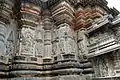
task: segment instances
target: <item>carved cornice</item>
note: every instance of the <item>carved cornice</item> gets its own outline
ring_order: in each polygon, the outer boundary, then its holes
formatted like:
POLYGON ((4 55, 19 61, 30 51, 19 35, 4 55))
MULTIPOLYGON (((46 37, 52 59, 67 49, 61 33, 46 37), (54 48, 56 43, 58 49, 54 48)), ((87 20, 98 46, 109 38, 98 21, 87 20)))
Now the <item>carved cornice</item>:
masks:
POLYGON ((97 6, 93 7, 89 7, 91 6, 85 8, 81 8, 81 9, 79 12, 78 10, 75 16, 76 16, 76 25, 75 30, 79 29, 83 27, 85 28, 90 27, 95 20, 96 19, 100 18, 104 15, 105 11, 101 8, 97 6))
POLYGON ((66 23, 70 25, 71 26, 75 25, 74 24, 74 10, 75 12, 74 8, 73 8, 65 1, 62 2, 54 8, 52 10, 52 16, 55 21, 56 25, 58 25, 66 23))
POLYGON ((24 27, 24 26, 28 27, 29 26, 33 27, 37 26, 39 22, 40 16, 39 14, 41 14, 41 7, 38 5, 37 4, 39 4, 39 0, 25 0, 21 0, 21 4, 19 1, 20 4, 18 6, 20 7, 18 9, 20 10, 17 10, 17 15, 18 13, 17 17, 19 18, 18 23, 19 21, 19 25, 24 27), (36 2, 38 1, 38 3, 36 2))
POLYGON ((14 1, 12 0, 0 0, 0 20, 6 23, 10 23, 11 16, 13 13, 12 9, 14 5, 14 1))

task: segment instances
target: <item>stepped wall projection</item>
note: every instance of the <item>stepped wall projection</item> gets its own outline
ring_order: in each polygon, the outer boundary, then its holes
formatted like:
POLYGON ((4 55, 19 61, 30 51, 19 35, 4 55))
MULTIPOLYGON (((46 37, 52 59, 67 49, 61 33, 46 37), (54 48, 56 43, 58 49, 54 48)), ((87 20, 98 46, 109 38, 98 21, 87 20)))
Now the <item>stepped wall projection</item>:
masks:
POLYGON ((106 0, 0 0, 0 80, 120 80, 120 18, 119 11, 114 8, 110 8, 106 5, 108 4, 106 0))

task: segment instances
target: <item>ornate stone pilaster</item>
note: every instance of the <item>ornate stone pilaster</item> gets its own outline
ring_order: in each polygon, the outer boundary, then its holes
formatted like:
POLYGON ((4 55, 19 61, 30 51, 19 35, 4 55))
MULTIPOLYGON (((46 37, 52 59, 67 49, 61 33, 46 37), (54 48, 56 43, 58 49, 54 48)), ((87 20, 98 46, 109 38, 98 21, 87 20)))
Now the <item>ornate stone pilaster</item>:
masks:
POLYGON ((80 55, 82 59, 82 56, 86 56, 88 53, 88 46, 87 48, 88 44, 88 43, 86 31, 83 27, 82 29, 78 30, 77 35, 77 41, 78 47, 79 57, 80 55))
MULTIPOLYGON (((11 23, 11 17, 13 16, 11 16, 13 12, 12 9, 14 5, 14 1, 12 0, 0 0, 0 78, 6 79, 8 75, 7 69, 8 70, 9 70, 9 66, 5 64, 9 64, 9 60, 10 60, 7 54, 6 54, 8 49, 10 49, 6 46, 9 46, 5 44, 7 44, 6 41, 7 43, 6 38, 8 30, 9 32, 8 28, 11 23)), ((14 45, 11 43, 8 45, 11 47, 10 45, 14 45)), ((9 52, 9 53, 10 54, 12 51, 9 52)))
POLYGON ((40 17, 39 14, 40 14, 40 10, 41 8, 35 4, 30 3, 29 1, 27 2, 22 1, 21 6, 20 13, 21 17, 20 20, 20 25, 21 29, 20 34, 21 35, 20 38, 20 50, 21 50, 19 54, 22 55, 36 56, 35 55, 35 51, 34 47, 35 49, 35 45, 36 39, 35 41, 35 36, 36 32, 35 34, 36 28, 38 26, 38 22, 40 17))
POLYGON ((41 39, 39 34, 40 34, 39 32, 41 31, 37 30, 38 27, 42 27, 40 26, 39 25, 40 18, 39 14, 41 13, 41 9, 40 5, 39 0, 16 0, 16 5, 20 8, 15 8, 17 9, 16 12, 18 24, 18 32, 19 30, 18 39, 19 37, 18 45, 17 45, 19 48, 18 54, 16 54, 12 60, 12 64, 10 68, 11 72, 9 74, 14 76, 14 79, 12 76, 11 80, 15 79, 19 79, 19 77, 22 79, 32 79, 32 78, 36 79, 35 76, 36 75, 37 75, 41 72, 35 70, 40 69, 42 68, 40 68, 41 66, 36 65, 41 63, 40 57, 42 56, 38 56, 39 52, 37 48, 36 47, 37 42, 41 42, 43 41, 39 39, 41 39), (22 71, 18 71, 18 69, 20 70, 22 71))
POLYGON ((14 4, 13 0, 0 0, 0 45, 1 45, 0 49, 0 53, 1 55, 5 55, 6 50, 5 41, 6 34, 7 30, 7 26, 11 23, 10 22, 12 11, 12 7, 13 9, 14 4))
POLYGON ((78 80, 85 80, 84 78, 79 75, 82 75, 82 69, 80 68, 81 64, 78 62, 77 55, 77 46, 75 38, 74 25, 74 12, 75 12, 73 8, 69 3, 70 2, 65 1, 61 1, 61 3, 60 3, 52 9, 52 16, 55 21, 55 25, 56 25, 55 29, 56 35, 54 35, 55 38, 54 39, 53 46, 54 50, 55 54, 54 57, 55 64, 53 65, 54 67, 59 69, 59 71, 56 71, 56 75, 60 76, 60 79, 62 79, 62 76, 65 75, 64 79, 67 79, 67 76, 71 77, 70 80, 72 80, 74 74, 74 78, 77 78, 78 76, 78 80), (56 48, 57 52, 58 50, 58 53, 56 52, 55 51, 56 48), (63 69, 64 67, 64 71, 63 69), (59 72, 60 71, 62 72, 59 72))
POLYGON ((36 29, 35 36, 36 41, 35 42, 35 49, 34 47, 35 52, 35 56, 38 57, 43 57, 44 51, 44 33, 43 24, 44 23, 40 22, 36 29))
POLYGON ((76 46, 74 36, 74 29, 73 31, 74 25, 74 17, 73 12, 74 14, 74 8, 73 10, 72 6, 69 5, 66 1, 62 1, 62 2, 52 9, 52 15, 55 21, 56 27, 57 36, 56 40, 57 38, 59 42, 58 41, 60 52, 58 53, 63 54, 72 54, 76 55, 76 46))
POLYGON ((43 14, 44 16, 43 22, 44 28, 43 26, 44 30, 44 53, 43 58, 46 59, 48 58, 51 59, 52 51, 52 43, 51 39, 52 41, 52 36, 51 31, 53 30, 51 30, 53 25, 52 25, 50 17, 50 13, 49 10, 44 10, 43 14))
POLYGON ((0 21, 0 46, 1 44, 0 50, 0 54, 3 55, 4 55, 5 51, 5 34, 6 36, 5 32, 6 34, 6 29, 7 25, 3 22, 0 21))
POLYGON ((76 46, 75 41, 73 36, 74 32, 72 35, 72 30, 70 28, 69 24, 65 23, 62 23, 64 24, 59 25, 58 33, 59 37, 59 43, 60 53, 63 54, 74 54, 75 56, 76 52, 76 46))

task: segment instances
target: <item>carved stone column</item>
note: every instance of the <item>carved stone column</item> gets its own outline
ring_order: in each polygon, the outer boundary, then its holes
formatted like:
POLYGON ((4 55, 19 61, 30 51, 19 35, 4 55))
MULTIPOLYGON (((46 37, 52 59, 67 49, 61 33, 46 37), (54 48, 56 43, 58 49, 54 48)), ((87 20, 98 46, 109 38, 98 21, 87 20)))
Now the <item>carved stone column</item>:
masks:
POLYGON ((43 24, 44 23, 40 22, 36 29, 35 36, 36 41, 35 42, 35 50, 34 48, 35 52, 35 56, 38 57, 43 57, 44 53, 44 33, 43 24))
POLYGON ((5 34, 6 36, 5 32, 6 34, 6 29, 7 25, 3 22, 0 21, 0 46, 1 44, 0 50, 0 54, 3 55, 4 55, 5 51, 5 45, 4 40, 5 42, 5 34))
POLYGON ((13 13, 12 9, 14 5, 14 1, 12 0, 0 0, 0 78, 4 79, 8 77, 5 76, 8 76, 8 72, 5 71, 9 70, 9 66, 5 65, 8 64, 9 60, 9 58, 10 57, 6 56, 7 47, 6 43, 7 45, 6 40, 7 28, 8 28, 11 22, 10 19, 11 21, 11 14, 13 13))
MULTIPOLYGON (((74 18, 75 18, 73 14, 74 12, 74 10, 71 5, 69 5, 67 1, 62 1, 61 3, 52 9, 52 15, 55 21, 56 27, 56 32, 57 34, 56 41, 58 41, 59 49, 59 54, 57 55, 61 55, 63 54, 67 55, 68 54, 72 54, 76 56, 76 49, 77 51, 76 46, 75 40, 74 36, 75 38, 74 34, 75 34, 73 27, 74 29, 74 18)), ((57 45, 58 44, 54 45, 57 46, 57 45)))
POLYGON ((62 78, 72 80, 74 75, 74 79, 82 80, 86 80, 85 79, 82 75, 82 69, 80 68, 81 64, 78 61, 77 56, 76 58, 77 54, 77 49, 76 45, 77 46, 75 38, 74 25, 75 27, 74 22, 74 12, 75 12, 72 6, 68 3, 71 3, 66 1, 61 1, 61 3, 60 3, 52 9, 52 16, 55 21, 55 25, 56 25, 55 29, 56 35, 53 35, 57 37, 53 39, 55 39, 53 43, 54 48, 56 48, 58 52, 59 53, 55 52, 55 49, 53 49, 55 53, 54 58, 55 64, 53 64, 54 67, 60 70, 58 72, 57 70, 55 75, 58 75, 59 79, 63 80, 61 79, 64 79, 62 78), (63 69, 64 67, 64 71, 63 69), (78 75, 79 74, 81 75, 78 75))
POLYGON ((0 0, 0 46, 1 44, 0 49, 0 54, 3 55, 4 55, 5 51, 6 53, 5 48, 5 39, 6 35, 7 27, 10 23, 11 16, 12 12, 12 7, 14 6, 13 1, 14 0, 0 0))
POLYGON ((20 50, 21 50, 19 54, 22 55, 36 56, 34 55, 35 51, 34 49, 35 43, 35 34, 36 28, 38 24, 38 21, 40 17, 39 18, 40 11, 40 7, 35 5, 35 3, 33 6, 31 3, 27 2, 22 1, 24 2, 21 3, 21 7, 20 14, 21 12, 20 16, 21 14, 21 20, 20 18, 21 22, 20 20, 21 33, 20 31, 21 36, 20 39, 21 37, 20 41, 21 39, 20 44, 20 50), (32 5, 32 7, 30 6, 32 5))
POLYGON ((39 33, 40 31, 36 29, 41 26, 37 26, 39 25, 40 18, 39 14, 41 13, 41 9, 40 5, 39 0, 15 0, 17 1, 16 3, 17 7, 18 7, 20 8, 16 8, 18 12, 16 12, 17 16, 18 25, 19 35, 18 33, 19 39, 18 43, 21 44, 17 46, 19 46, 19 51, 16 51, 20 53, 16 54, 14 58, 13 59, 12 65, 10 69, 11 69, 10 75, 16 76, 13 78, 11 78, 11 80, 26 79, 24 80, 29 79, 36 79, 36 77, 34 77, 40 73, 40 72, 35 70, 40 69, 41 69, 41 66, 35 65, 42 62, 39 61, 41 61, 39 56, 38 55, 38 51, 36 54, 36 49, 39 50, 36 47, 36 42, 40 42, 41 41, 40 38, 41 40, 39 33), (36 37, 36 32, 38 32, 38 34, 36 37), (20 71, 17 70, 19 69, 20 71), (40 37, 37 37, 38 36, 40 37))
MULTIPOLYGON (((77 35, 77 39, 78 47, 79 55, 82 56, 86 56, 88 53, 88 49, 87 45, 88 47, 88 43, 86 31, 83 27, 82 29, 78 30, 77 35)), ((82 58, 82 57, 81 56, 81 58, 82 58)))
POLYGON ((51 59, 52 51, 52 42, 51 44, 52 37, 51 33, 52 25, 50 17, 50 13, 49 10, 44 10, 43 14, 44 16, 43 22, 44 28, 43 26, 44 30, 44 55, 43 56, 44 60, 49 59, 51 59))
POLYGON ((76 55, 76 46, 73 34, 75 33, 71 30, 71 29, 69 24, 65 23, 61 24, 57 27, 59 27, 57 31, 58 31, 59 41, 59 45, 60 53, 63 54, 72 54, 76 55))

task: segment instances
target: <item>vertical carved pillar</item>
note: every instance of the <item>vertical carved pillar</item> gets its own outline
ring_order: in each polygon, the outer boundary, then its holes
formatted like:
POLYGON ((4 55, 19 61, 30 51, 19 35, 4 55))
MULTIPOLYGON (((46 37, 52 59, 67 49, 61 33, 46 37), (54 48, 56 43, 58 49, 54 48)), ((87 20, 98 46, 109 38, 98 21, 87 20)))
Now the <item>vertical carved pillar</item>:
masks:
POLYGON ((41 38, 39 34, 41 34, 39 29, 36 28, 40 27, 42 26, 39 26, 40 17, 39 15, 41 12, 40 1, 38 0, 15 0, 16 2, 17 7, 20 7, 15 9, 17 9, 16 11, 18 23, 18 29, 19 33, 18 35, 19 40, 18 43, 20 44, 16 46, 19 46, 19 51, 16 51, 20 53, 16 54, 12 61, 12 65, 10 69, 11 69, 10 75, 12 75, 15 77, 13 78, 12 76, 11 80, 26 79, 24 80, 28 79, 32 79, 30 80, 34 79, 36 80, 36 75, 40 74, 38 73, 40 72, 35 70, 42 68, 40 67, 42 66, 35 65, 42 62, 40 62, 41 55, 39 55, 39 51, 37 46, 36 45, 42 42, 41 38), (18 70, 19 68, 19 72, 18 70))
MULTIPOLYGON (((12 0, 0 0, 0 78, 4 79, 8 78, 5 76, 8 76, 8 72, 5 71, 9 70, 9 66, 5 65, 8 64, 9 60, 9 58, 6 54, 6 52, 8 48, 6 47, 9 46, 5 44, 7 44, 6 41, 7 29, 9 26, 11 22, 10 19, 11 21, 11 14, 13 13, 12 9, 14 5, 14 1, 12 0)), ((11 53, 10 51, 9 53, 11 53)))
POLYGON ((82 29, 79 30, 77 34, 77 36, 78 40, 77 38, 78 47, 79 55, 84 56, 88 54, 88 50, 87 45, 88 47, 88 42, 86 32, 86 30, 82 28, 82 29))
POLYGON ((20 14, 21 12, 20 16, 21 14, 21 19, 20 24, 21 30, 20 35, 21 33, 21 37, 20 41, 21 39, 20 43, 21 45, 20 46, 20 50, 21 50, 19 54, 22 55, 36 56, 34 55, 35 51, 34 49, 35 43, 35 34, 36 28, 38 24, 38 20, 40 17, 39 18, 40 11, 40 7, 39 7, 34 4, 34 5, 28 2, 24 2, 24 0, 21 4, 21 7, 20 14))
POLYGON ((0 0, 0 46, 1 44, 0 49, 0 54, 3 55, 4 55, 6 51, 4 50, 6 50, 5 45, 5 39, 6 35, 7 27, 10 23, 10 22, 12 11, 13 5, 14 7, 13 0, 0 0))
POLYGON ((75 50, 77 50, 76 46, 77 46, 75 39, 74 24, 74 12, 75 12, 73 8, 69 3, 70 2, 65 1, 61 1, 61 3, 60 3, 52 9, 52 16, 55 21, 56 29, 55 28, 56 35, 53 36, 57 36, 53 39, 55 39, 53 44, 53 48, 59 49, 57 54, 57 52, 55 52, 55 49, 53 49, 55 53, 54 58, 55 64, 52 66, 56 66, 54 67, 59 68, 60 72, 58 71, 56 71, 56 75, 58 75, 60 80, 64 79, 67 79, 72 80, 73 78, 76 79, 78 78, 78 80, 85 80, 84 77, 83 77, 77 74, 81 74, 82 76, 82 69, 80 68, 81 64, 79 63, 77 57, 76 59, 77 53, 76 55, 77 51, 75 50), (64 70, 61 69, 65 68, 64 69, 64 70), (77 67, 78 66, 80 67, 77 67))
POLYGON ((43 57, 44 51, 44 40, 43 42, 44 38, 44 33, 43 24, 44 23, 40 22, 36 29, 35 36, 36 41, 35 42, 35 50, 34 48, 35 52, 35 56, 39 57, 43 57))
POLYGON ((6 29, 7 25, 3 22, 0 21, 0 46, 1 44, 0 50, 0 54, 3 55, 4 55, 5 51, 5 34, 6 36, 5 32, 6 34, 6 29))
POLYGON ((52 42, 51 44, 52 37, 51 33, 52 25, 50 18, 50 12, 47 10, 46 10, 43 12, 44 16, 43 22, 44 26, 43 29, 44 27, 44 56, 43 54, 44 59, 49 58, 47 59, 51 59, 52 51, 52 42))
MULTIPOLYGON (((62 55, 62 54, 66 55, 73 54, 75 58, 76 54, 76 46, 74 36, 75 32, 74 34, 74 28, 73 30, 74 26, 74 17, 73 13, 75 12, 71 5, 69 5, 66 1, 62 1, 61 3, 52 9, 52 15, 55 21, 56 26, 56 30, 57 34, 56 41, 58 41, 59 53, 58 55, 62 55)), ((58 46, 56 45, 58 44, 54 45, 54 46, 58 46)), ((62 56, 61 59, 63 59, 62 56)))
POLYGON ((94 72, 92 65, 92 63, 88 60, 86 56, 87 56, 88 52, 88 41, 87 37, 86 30, 85 28, 82 28, 78 30, 77 34, 77 38, 78 50, 78 54, 80 61, 81 65, 82 63, 83 72, 85 75, 87 77, 91 80, 90 77, 92 77, 94 72))
POLYGON ((59 40, 58 36, 59 36, 57 32, 57 29, 55 27, 52 31, 52 51, 53 55, 57 55, 60 54, 59 44, 59 40))

